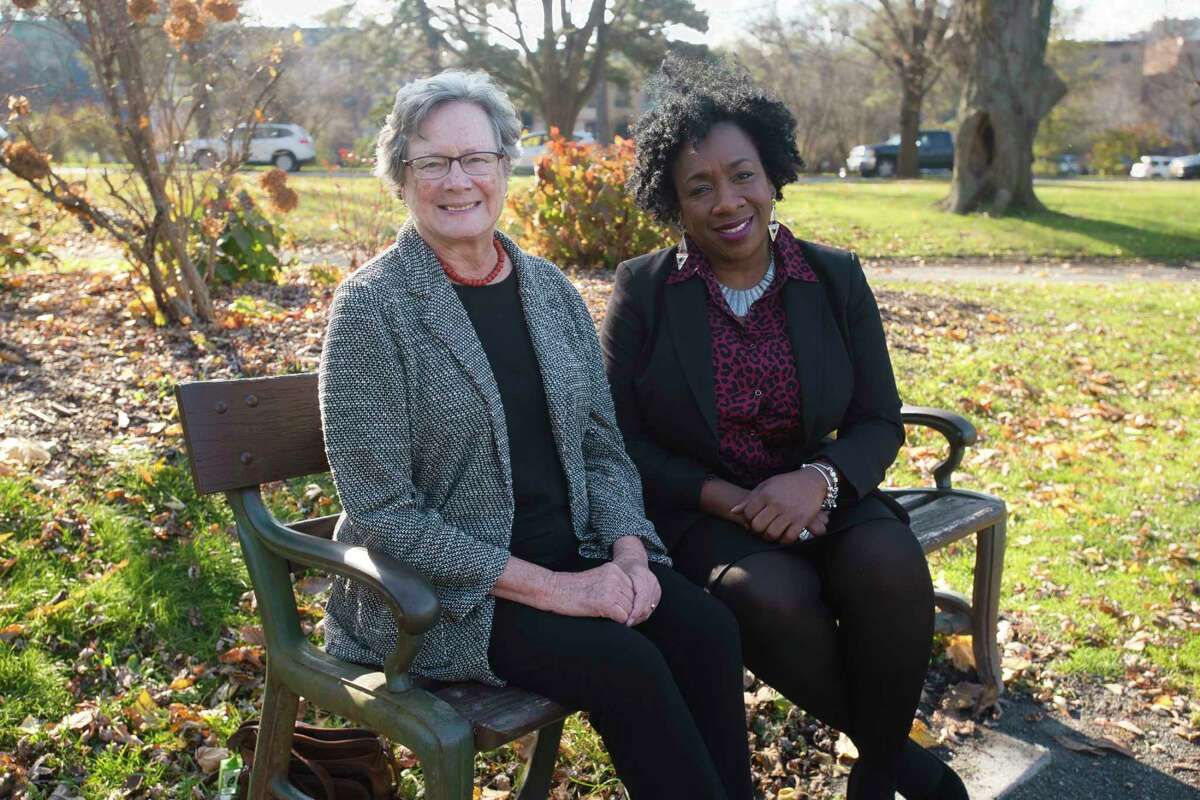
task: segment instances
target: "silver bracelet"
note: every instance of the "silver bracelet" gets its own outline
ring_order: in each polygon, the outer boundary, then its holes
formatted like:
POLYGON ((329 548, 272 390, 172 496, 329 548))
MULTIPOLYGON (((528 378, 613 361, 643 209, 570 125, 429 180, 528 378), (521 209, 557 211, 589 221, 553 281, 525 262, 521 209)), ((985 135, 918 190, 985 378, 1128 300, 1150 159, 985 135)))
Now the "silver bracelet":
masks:
POLYGON ((839 491, 839 482, 836 470, 826 464, 815 462, 810 462, 803 465, 802 468, 813 468, 821 475, 827 486, 826 496, 822 503, 822 509, 829 511, 836 510, 839 491))

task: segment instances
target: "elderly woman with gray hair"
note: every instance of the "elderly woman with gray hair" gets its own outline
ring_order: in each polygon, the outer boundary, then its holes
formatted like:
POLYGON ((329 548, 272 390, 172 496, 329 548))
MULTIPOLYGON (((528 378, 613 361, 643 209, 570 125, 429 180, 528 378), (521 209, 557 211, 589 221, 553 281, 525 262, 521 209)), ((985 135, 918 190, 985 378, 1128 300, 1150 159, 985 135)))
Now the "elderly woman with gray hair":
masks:
MULTIPOLYGON (((320 404, 329 464, 345 511, 336 538, 382 551, 412 566, 431 583, 441 603, 441 619, 425 636, 413 671, 434 679, 511 683, 588 712, 633 798, 750 798, 738 630, 725 607, 675 573, 643 508, 638 474, 623 446, 592 320, 578 292, 555 265, 526 253, 497 229, 520 125, 509 99, 482 73, 446 72, 402 87, 378 140, 377 173, 411 211, 394 244, 340 284, 330 312, 320 373, 320 404)), ((396 642, 396 630, 379 597, 361 586, 339 579, 327 604, 327 650, 344 659, 378 665, 396 642)))

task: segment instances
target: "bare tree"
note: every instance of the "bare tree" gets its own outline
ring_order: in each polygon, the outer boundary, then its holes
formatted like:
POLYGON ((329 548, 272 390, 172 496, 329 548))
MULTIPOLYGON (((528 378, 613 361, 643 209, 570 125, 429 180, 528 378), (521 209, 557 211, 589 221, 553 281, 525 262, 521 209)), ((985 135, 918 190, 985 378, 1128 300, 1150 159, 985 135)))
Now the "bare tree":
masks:
POLYGON ((915 177, 918 173, 917 143, 924 99, 942 75, 950 38, 949 34, 954 6, 951 0, 874 0, 870 3, 858 3, 841 9, 839 27, 842 32, 868 51, 893 75, 900 89, 900 146, 897 163, 897 174, 902 177, 915 177), (854 26, 846 12, 852 8, 858 8, 866 17, 865 24, 854 26))
POLYGON ((835 169, 852 146, 872 138, 892 124, 896 95, 890 81, 881 80, 878 66, 858 48, 849 43, 818 13, 801 11, 784 18, 774 11, 749 26, 749 35, 731 48, 748 70, 787 105, 797 120, 797 146, 809 169, 816 171, 835 169))
POLYGON ((1033 143, 1040 122, 1066 93, 1066 85, 1045 60, 1053 6, 1052 0, 962 0, 961 17, 955 28, 961 44, 955 51, 961 55, 962 90, 952 186, 944 207, 956 213, 986 210, 998 215, 1010 210, 1037 210, 1043 208, 1033 189, 1033 143))
POLYGON ((631 65, 650 67, 659 63, 668 45, 667 28, 678 24, 702 32, 707 29, 707 16, 696 8, 692 0, 589 0, 582 15, 576 14, 571 3, 542 0, 540 19, 528 19, 525 5, 514 0, 398 0, 396 20, 405 20, 420 33, 427 49, 452 53, 455 63, 465 67, 483 69, 541 113, 548 125, 570 133, 583 106, 593 97, 606 71, 612 71, 609 56, 620 52, 631 65))

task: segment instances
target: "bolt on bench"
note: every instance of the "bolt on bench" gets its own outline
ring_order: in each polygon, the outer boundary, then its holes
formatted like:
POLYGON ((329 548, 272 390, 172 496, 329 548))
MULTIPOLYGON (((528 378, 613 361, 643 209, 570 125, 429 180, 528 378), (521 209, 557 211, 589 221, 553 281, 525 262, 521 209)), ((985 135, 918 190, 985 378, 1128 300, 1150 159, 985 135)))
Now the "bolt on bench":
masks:
MULTIPOLYGON (((261 484, 328 471, 319 413, 316 373, 263 378, 185 383, 175 388, 195 488, 202 494, 224 492, 236 518, 238 536, 257 599, 267 645, 267 676, 257 754, 250 782, 250 799, 312 800, 287 782, 293 727, 300 697, 374 730, 412 750, 421 761, 428 800, 464 800, 472 796, 474 755, 536 731, 536 740, 518 782, 519 800, 542 800, 549 792, 563 721, 573 711, 522 689, 468 683, 438 684, 408 674, 424 633, 439 614, 438 602, 428 583, 409 567, 388 556, 332 540, 337 514, 284 524, 274 518, 261 499, 261 484), (382 669, 343 662, 317 648, 302 633, 290 575, 312 568, 363 582, 386 599, 401 637, 382 669)), ((976 666, 990 704, 1002 691, 996 625, 1005 540, 1006 509, 1001 499, 951 488, 951 474, 976 436, 973 426, 958 415, 936 409, 905 406, 904 422, 937 429, 949 442, 949 455, 934 470, 936 488, 888 490, 911 514, 912 524, 926 554, 974 533, 977 537, 973 598, 938 590, 939 630, 972 633, 976 666)))

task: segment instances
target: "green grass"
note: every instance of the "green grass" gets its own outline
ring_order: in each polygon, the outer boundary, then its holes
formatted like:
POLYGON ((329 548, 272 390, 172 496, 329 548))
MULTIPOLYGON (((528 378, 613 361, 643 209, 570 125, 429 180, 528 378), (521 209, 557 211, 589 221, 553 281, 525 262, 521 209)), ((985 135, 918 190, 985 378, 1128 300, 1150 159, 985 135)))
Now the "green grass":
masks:
MULTIPOLYGON (((802 237, 856 250, 864 258, 1110 258, 1176 262, 1200 258, 1200 217, 1188 210, 1200 200, 1200 190, 1192 182, 1052 181, 1039 184, 1037 193, 1049 210, 1037 214, 999 218, 949 215, 936 207, 949 190, 946 180, 931 179, 912 181, 864 181, 808 183, 788 187, 779 209, 780 218, 802 237)), ((289 179, 301 198, 300 206, 283 221, 295 240, 334 246, 349 233, 373 230, 392 231, 408 214, 370 178, 338 178, 306 173, 289 179)), ((511 192, 531 184, 532 178, 513 178, 511 192)), ((500 227, 514 231, 519 227, 506 215, 500 227)))
POLYGON ((16 743, 18 726, 29 716, 40 719, 57 719, 70 712, 73 698, 66 687, 65 669, 51 655, 40 649, 27 649, 18 651, 7 645, 0 645, 0 748, 10 748, 16 743))
MULTIPOLYGON (((1014 625, 1029 625, 1021 640, 1052 648, 1051 670, 1097 682, 1119 681, 1131 666, 1173 692, 1200 696, 1200 638, 1169 621, 1172 614, 1195 620, 1196 564, 1200 551, 1200 363, 1193 352, 1200 333, 1200 285, 1017 286, 888 284, 880 290, 901 391, 907 402, 959 410, 976 424, 981 436, 955 477, 956 486, 998 494, 1011 511, 1001 611, 1014 625), (1145 636, 1144 651, 1127 646, 1145 636)), ((28 480, 0 477, 0 560, 15 559, 0 579, 0 629, 20 624, 23 634, 0 648, 0 750, 11 750, 19 737, 52 754, 57 776, 88 798, 105 798, 136 777, 168 787, 167 797, 186 798, 202 778, 191 758, 200 735, 164 718, 169 713, 204 714, 206 729, 221 741, 256 707, 258 683, 239 684, 217 659, 243 626, 258 623, 240 599, 249 586, 223 502, 195 496, 182 461, 125 456, 90 479, 59 489, 40 488, 28 480), (141 749, 51 727, 78 707, 92 707, 135 728, 129 710, 143 687, 155 695, 162 720, 138 731, 141 749), (170 688, 173 679, 186 669, 199 669, 194 685, 170 688), (41 730, 17 729, 29 717, 41 730)), ((612 784, 613 771, 594 732, 576 718, 568 725, 563 754, 580 794, 612 784)), ((315 481, 331 496, 328 477, 300 479, 268 491, 269 504, 284 519, 332 512, 338 505, 305 488, 315 481)), ((915 431, 888 483, 920 485, 942 450, 938 437, 915 431)), ((960 590, 970 588, 973 550, 966 541, 932 556, 934 578, 960 590)), ((515 777, 515 752, 510 748, 480 757, 478 775, 483 784, 501 774, 515 777)), ((420 767, 405 772, 403 797, 418 796, 420 767)))
MULTIPOLYGON (((1157 668, 1167 683, 1194 693, 1200 691, 1200 648, 1195 637, 1167 620, 1173 612, 1185 615, 1197 589, 1195 564, 1200 556, 1200 460, 1195 456, 1200 439, 1200 365, 1194 350, 1200 328, 1200 287, 1145 284, 1134 286, 1039 286, 1034 290, 968 284, 921 288, 924 296, 980 304, 957 319, 928 322, 919 336, 911 326, 893 325, 890 335, 901 392, 907 402, 951 408, 967 415, 979 428, 980 439, 955 477, 955 486, 994 493, 1006 499, 1011 513, 1001 608, 1027 613, 1060 648, 1059 665, 1063 671, 1106 676, 1118 675, 1128 657, 1157 668), (1142 630, 1149 638, 1140 656, 1125 647, 1142 630), (896 345, 928 349, 916 354, 896 345)), ((940 450, 938 440, 915 432, 905 457, 888 479, 893 484, 912 484, 940 450)), ((933 556, 932 569, 958 588, 968 588, 973 560, 970 546, 933 556)))
MULTIPOLYGON (((1168 262, 1195 261, 1200 255, 1200 217, 1191 210, 1200 199, 1200 187, 1191 181, 1059 180, 1039 182, 1037 192, 1048 211, 1000 218, 979 215, 955 216, 940 211, 936 204, 949 192, 947 179, 827 181, 788 186, 778 214, 801 237, 856 250, 862 257, 876 259, 915 259, 979 258, 1134 259, 1168 262)), ((278 218, 296 243, 340 250, 372 252, 387 243, 408 214, 372 177, 337 177, 313 168, 288 178, 300 197, 298 209, 278 218)), ((88 175, 89 192, 100 199, 106 192, 95 170, 88 175)), ((261 199, 256 170, 241 175, 242 184, 261 199)), ((514 177, 510 191, 516 192, 531 184, 532 177, 514 177)), ((513 232, 520 229, 508 210, 500 226, 513 232)), ((0 175, 0 195, 16 181, 11 176, 0 175)), ((73 224, 65 220, 58 229, 75 231, 73 224)))
POLYGON ((865 181, 801 184, 786 188, 779 216, 801 237, 852 249, 867 258, 1019 258, 1106 258, 1175 261, 1200 259, 1200 218, 1191 209, 1200 199, 1200 186, 1184 181, 1149 182, 1081 180, 1040 182, 1036 190, 1047 212, 1000 218, 949 215, 935 206, 948 192, 948 181, 929 179, 909 181, 865 181))

